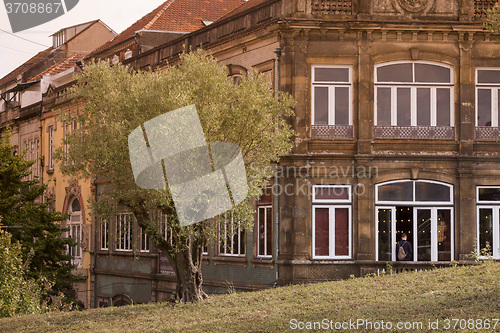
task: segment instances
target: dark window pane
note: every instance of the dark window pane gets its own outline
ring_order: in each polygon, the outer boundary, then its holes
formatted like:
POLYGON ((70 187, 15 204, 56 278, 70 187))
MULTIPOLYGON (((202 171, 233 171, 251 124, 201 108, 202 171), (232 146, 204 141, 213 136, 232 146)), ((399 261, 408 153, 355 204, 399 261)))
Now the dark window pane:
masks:
POLYGON ((348 208, 336 208, 335 211, 335 256, 349 256, 349 219, 348 208))
POLYGON ((379 87, 377 90, 377 126, 391 126, 391 88, 379 87))
POLYGON ((412 63, 404 63, 402 64, 396 64, 383 66, 377 68, 377 78, 378 82, 413 82, 412 63))
POLYGON ((315 208, 315 248, 314 250, 315 256, 329 256, 329 208, 315 208))
POLYGON ((349 125, 349 87, 335 87, 335 125, 349 125))
POLYGON ((329 102, 328 93, 328 87, 315 87, 314 101, 314 105, 315 109, 314 110, 315 114, 314 119, 314 124, 319 125, 328 125, 328 106, 329 102))
POLYGON ((397 88, 397 126, 411 126, 411 88, 397 88))
POLYGON ((416 82, 425 83, 451 83, 450 72, 451 72, 449 68, 444 67, 436 65, 428 64, 415 64, 415 76, 416 82))
POLYGON ((347 68, 315 68, 315 81, 330 82, 349 82, 349 69, 347 68))
POLYGON ((391 235, 392 211, 389 209, 379 209, 378 212, 378 260, 383 261, 392 261, 392 250, 391 235))
POLYGON ((450 88, 438 88, 436 92, 437 102, 437 126, 451 126, 450 119, 450 112, 451 108, 450 101, 450 88))
POLYGON ((450 187, 443 185, 434 183, 422 182, 415 182, 415 201, 437 201, 450 202, 450 187))
POLYGON ((478 103, 478 108, 477 112, 478 122, 477 121, 478 126, 492 126, 491 121, 491 116, 492 112, 491 111, 492 107, 491 100, 491 89, 478 89, 477 98, 478 98, 477 105, 478 103))
POLYGON ((316 187, 315 190, 315 198, 316 200, 320 199, 325 200, 348 200, 349 198, 349 189, 346 187, 316 187))
POLYGON ((479 191, 479 200, 482 201, 499 201, 500 203, 500 188, 480 188, 479 191))
POLYGON ((478 70, 478 83, 500 83, 500 70, 478 70))
POLYGON ((479 250, 483 249, 487 247, 493 247, 493 222, 492 209, 479 209, 479 250))
POLYGON ((431 209, 417 209, 417 261, 431 261, 431 209))
POLYGON ((431 126, 431 111, 430 88, 417 88, 417 126, 431 126))
POLYGON ((260 207, 259 209, 258 232, 258 255, 265 255, 265 243, 266 241, 265 236, 265 232, 266 222, 265 224, 266 215, 265 213, 266 207, 260 207))
POLYGON ((447 209, 437 210, 437 215, 438 219, 437 223, 438 239, 438 261, 450 261, 451 259, 451 210, 447 209))
POLYGON ((384 185, 378 187, 378 201, 413 201, 413 182, 399 182, 401 183, 396 183, 384 185))

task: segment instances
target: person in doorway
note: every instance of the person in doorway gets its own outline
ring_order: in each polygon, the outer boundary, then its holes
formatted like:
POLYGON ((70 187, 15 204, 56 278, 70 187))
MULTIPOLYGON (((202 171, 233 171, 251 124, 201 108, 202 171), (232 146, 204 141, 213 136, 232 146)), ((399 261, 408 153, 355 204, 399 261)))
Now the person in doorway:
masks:
POLYGON ((407 239, 407 234, 403 233, 401 237, 401 239, 396 245, 396 259, 399 261, 411 261, 413 258, 412 248, 411 244, 407 239))

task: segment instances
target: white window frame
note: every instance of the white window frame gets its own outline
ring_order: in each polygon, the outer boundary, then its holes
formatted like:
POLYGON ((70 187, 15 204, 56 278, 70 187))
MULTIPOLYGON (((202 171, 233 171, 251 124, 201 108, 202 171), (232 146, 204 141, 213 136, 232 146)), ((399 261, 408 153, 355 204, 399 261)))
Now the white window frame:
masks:
MULTIPOLYGON (((271 223, 271 229, 273 229, 273 224, 272 226, 273 221, 272 217, 273 217, 272 205, 257 205, 257 226, 256 230, 257 236, 257 257, 268 258, 272 258, 273 249, 267 249, 267 236, 268 238, 267 230, 268 224, 271 223), (260 254, 260 234, 261 236, 260 227, 260 219, 261 209, 263 209, 265 213, 264 216, 264 252, 265 254, 260 254), (271 211, 271 221, 266 220, 268 216, 267 211, 269 208, 271 211)), ((271 232, 271 244, 273 244, 272 238, 273 236, 271 232)))
POLYGON ((312 259, 352 259, 352 189, 351 185, 312 185, 312 203, 313 201, 312 210, 312 259), (316 241, 315 236, 315 208, 329 208, 329 256, 317 256, 315 253, 315 245, 316 241), (348 208, 348 255, 335 255, 335 209, 345 209, 348 208), (316 188, 347 188, 349 200, 341 199, 316 199, 315 192, 316 194, 316 188))
POLYGON ((380 183, 375 185, 375 205, 383 205, 390 206, 394 205, 421 206, 448 206, 453 205, 454 201, 453 192, 453 185, 446 183, 437 181, 427 180, 421 180, 401 179, 403 180, 388 181, 380 183), (402 183, 403 182, 413 182, 413 201, 383 201, 379 200, 379 187, 386 185, 398 183, 402 183), (438 201, 434 202, 430 201, 416 201, 416 183, 432 183, 445 186, 449 188, 450 194, 450 201, 438 201))
MULTIPOLYGON (((491 209, 493 222, 492 221, 493 234, 492 238, 493 240, 493 244, 491 244, 492 251, 492 255, 494 259, 500 259, 500 201, 488 201, 479 199, 479 190, 483 188, 500 188, 500 186, 477 186, 476 189, 476 250, 479 255, 480 247, 480 209, 491 209)), ((481 255, 479 258, 484 259, 488 259, 481 255)))
POLYGON ((109 248, 109 220, 107 219, 101 218, 100 223, 100 249, 103 250, 108 250, 109 248))
POLYGON ((410 105, 411 109, 411 115, 410 126, 417 126, 417 88, 431 88, 431 113, 430 126, 433 127, 437 126, 437 88, 450 88, 450 124, 446 127, 454 127, 454 71, 452 66, 440 63, 424 61, 396 61, 394 62, 388 62, 375 65, 374 70, 374 126, 378 126, 378 87, 386 87, 391 89, 391 126, 404 127, 409 125, 398 125, 397 116, 397 88, 410 88, 411 94, 411 101, 410 105), (403 64, 408 64, 412 64, 413 81, 415 81, 415 64, 426 64, 438 66, 449 69, 450 71, 450 83, 431 83, 427 82, 423 83, 416 82, 378 82, 378 68, 390 65, 403 64))
POLYGON ((232 212, 227 212, 220 216, 218 223, 219 228, 218 233, 218 255, 223 256, 236 256, 241 257, 246 255, 246 231, 241 229, 240 221, 235 221, 232 212), (235 247, 234 236, 237 236, 238 240, 237 243, 236 252, 235 247), (230 239, 230 244, 227 244, 229 234, 233 236, 230 239), (230 215, 230 222, 228 223, 227 215, 230 215), (243 252, 241 252, 241 244, 243 244, 243 252), (228 227, 232 228, 231 229, 230 233, 228 233, 228 227), (234 230, 236 227, 236 231, 234 230))
MULTIPOLYGON (((451 261, 454 260, 454 249, 455 243, 454 234, 455 230, 454 221, 454 208, 453 185, 442 182, 429 180, 419 180, 401 179, 403 180, 387 181, 375 185, 375 250, 375 260, 379 261, 379 246, 378 233, 379 229, 378 222, 378 210, 381 209, 391 210, 391 240, 393 244, 392 253, 392 261, 396 261, 395 245, 396 243, 396 207, 401 206, 405 206, 412 207, 413 211, 413 222, 412 231, 414 235, 418 235, 417 210, 431 210, 431 261, 438 261, 438 221, 437 217, 438 210, 450 210, 450 226, 451 230, 450 234, 451 238, 450 242, 451 254, 451 261), (379 195, 378 190, 380 186, 403 182, 413 182, 413 201, 382 201, 378 199, 379 195), (450 201, 416 201, 416 183, 423 183, 432 183, 442 185, 448 187, 450 191, 450 201)), ((415 240, 412 245, 413 249, 413 261, 417 261, 418 253, 417 252, 418 244, 415 240)))
POLYGON ((53 158, 54 146, 54 126, 49 126, 48 129, 48 168, 49 170, 53 170, 54 166, 53 158))
POLYGON ((133 218, 133 214, 128 212, 123 212, 125 213, 120 213, 116 215, 115 220, 115 226, 116 242, 115 251, 132 251, 132 247, 133 247, 132 243, 133 239, 132 236, 133 218))
POLYGON ((81 241, 82 239, 82 230, 83 226, 82 221, 81 206, 80 202, 80 211, 72 211, 72 206, 74 201, 79 199, 75 198, 69 203, 68 210, 69 216, 67 222, 68 231, 67 232, 67 237, 75 240, 76 244, 72 246, 69 246, 68 251, 69 255, 71 255, 71 263, 81 267, 82 255, 81 241))
POLYGON ((312 107, 311 112, 311 125, 318 125, 314 123, 315 115, 315 107, 314 103, 315 99, 315 87, 321 86, 328 87, 328 96, 329 100, 328 109, 328 125, 352 126, 353 122, 353 104, 353 96, 352 88, 353 84, 352 73, 352 65, 311 65, 311 75, 312 79, 311 84, 311 103, 312 107), (344 87, 349 89, 348 102, 349 107, 348 114, 348 124, 335 124, 335 87, 344 87), (349 82, 324 81, 315 81, 315 68, 335 68, 348 69, 349 75, 349 82))
POLYGON ((144 231, 142 227, 139 226, 139 239, 140 247, 139 245, 140 251, 140 252, 147 253, 151 252, 150 251, 150 239, 148 234, 144 231))
POLYGON ((491 111, 491 127, 500 127, 499 111, 499 100, 498 102, 500 87, 500 83, 478 83, 479 71, 484 70, 495 70, 500 71, 500 68, 496 67, 478 67, 475 72, 476 78, 475 101, 475 126, 478 127, 478 121, 479 99, 478 95, 479 89, 489 89, 491 92, 491 104, 492 108, 491 111))

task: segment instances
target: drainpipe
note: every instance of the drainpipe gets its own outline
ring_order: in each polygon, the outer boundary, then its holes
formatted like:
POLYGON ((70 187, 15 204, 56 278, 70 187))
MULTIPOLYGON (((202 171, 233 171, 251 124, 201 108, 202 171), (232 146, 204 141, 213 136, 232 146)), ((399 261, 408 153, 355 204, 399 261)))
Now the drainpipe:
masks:
MULTIPOLYGON (((273 201, 276 201, 276 215, 275 213, 276 221, 276 233, 277 235, 275 239, 277 240, 276 245, 277 243, 275 258, 275 264, 276 278, 275 285, 276 287, 279 277, 279 267, 277 262, 279 257, 280 245, 280 226, 281 222, 280 207, 280 197, 273 194, 273 201)), ((278 100, 280 98, 279 94, 281 90, 281 56, 282 52, 281 48, 275 48, 274 52, 277 58, 277 72, 278 78, 277 87, 276 91, 278 100)), ((274 188, 279 188, 279 179, 275 177, 274 182, 278 186, 274 188)))
MULTIPOLYGON (((94 234, 94 254, 93 252, 94 259, 92 272, 94 279, 94 286, 93 290, 94 294, 94 308, 97 308, 98 303, 97 300, 97 276, 95 272, 97 265, 97 254, 98 232, 98 221, 97 216, 94 216, 94 223, 95 227, 94 234)), ((97 204, 98 195, 97 188, 97 182, 95 177, 92 182, 94 186, 95 195, 94 199, 97 204)))

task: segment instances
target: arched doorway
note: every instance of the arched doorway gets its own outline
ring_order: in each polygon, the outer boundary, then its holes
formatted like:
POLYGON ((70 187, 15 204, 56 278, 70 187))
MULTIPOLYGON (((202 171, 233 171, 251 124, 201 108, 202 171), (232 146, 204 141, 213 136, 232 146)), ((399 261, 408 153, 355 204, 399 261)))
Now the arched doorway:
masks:
POLYGON ((376 185, 375 193, 376 213, 376 260, 383 261, 396 261, 395 243, 401 239, 401 234, 406 233, 413 247, 413 261, 449 261, 454 260, 453 189, 453 185, 440 182, 423 180, 398 180, 383 183, 376 185))

